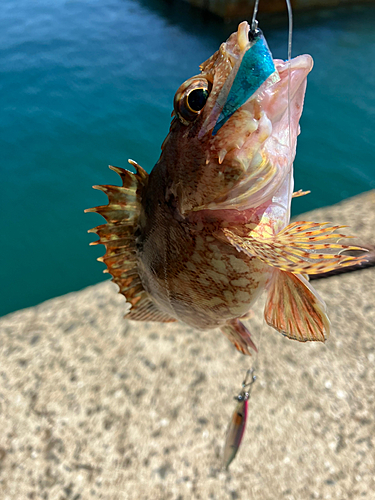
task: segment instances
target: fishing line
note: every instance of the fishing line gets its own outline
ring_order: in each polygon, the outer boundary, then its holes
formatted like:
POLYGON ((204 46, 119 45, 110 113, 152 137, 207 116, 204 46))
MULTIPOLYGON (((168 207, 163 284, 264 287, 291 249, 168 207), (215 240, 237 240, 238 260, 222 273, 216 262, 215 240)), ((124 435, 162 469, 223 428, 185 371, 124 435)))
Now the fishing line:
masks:
POLYGON ((252 18, 251 24, 251 28, 252 32, 253 30, 254 32, 257 27, 257 23, 258 25, 256 18, 258 10, 259 2, 259 0, 256 0, 255 3, 252 18))
MULTIPOLYGON (((288 89, 288 130, 289 150, 289 154, 292 155, 291 146, 291 112, 290 107, 291 67, 292 42, 293 22, 293 17, 291 4, 290 0, 286 0, 287 9, 288 15, 288 89)), ((263 321, 259 338, 258 348, 252 370, 256 371, 259 364, 259 355, 265 322, 264 318, 263 321)), ((259 0, 256 0, 253 13, 252 20, 252 28, 257 26, 256 16, 257 14, 259 4, 259 0)))
POLYGON ((261 349, 261 346, 263 337, 263 333, 265 325, 265 321, 263 317, 262 325, 260 331, 259 340, 257 350, 258 348, 253 366, 254 371, 257 371, 259 364, 259 353, 261 349))
MULTIPOLYGON (((291 140, 291 112, 290 108, 291 68, 292 41, 293 25, 293 17, 291 4, 290 0, 286 0, 287 9, 288 15, 288 88, 287 86, 288 94, 288 129, 289 151, 290 156, 292 153, 291 149, 292 145, 291 140)), ((264 318, 262 325, 259 338, 258 349, 253 366, 254 373, 258 369, 259 361, 259 355, 265 324, 264 318)), ((259 4, 259 0, 256 0, 253 13, 252 20, 252 28, 257 25, 256 17, 258 9, 259 4)))
POLYGON ((293 19, 292 10, 290 0, 286 0, 288 15, 288 22, 289 26, 288 33, 288 128, 289 150, 289 154, 292 155, 292 151, 291 150, 292 146, 291 135, 291 118, 290 105, 291 69, 291 65, 292 43, 293 19))

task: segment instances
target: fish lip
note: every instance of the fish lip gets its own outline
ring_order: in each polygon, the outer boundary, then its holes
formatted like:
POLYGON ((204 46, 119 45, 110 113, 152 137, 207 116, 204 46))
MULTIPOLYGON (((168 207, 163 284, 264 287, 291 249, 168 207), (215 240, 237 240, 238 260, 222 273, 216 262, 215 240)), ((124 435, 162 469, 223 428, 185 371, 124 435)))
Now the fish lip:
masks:
MULTIPOLYGON (((314 64, 313 59, 309 54, 302 54, 290 60, 291 68, 292 69, 306 69, 309 73, 312 69, 314 64)), ((289 63, 288 59, 283 63, 288 67, 289 63)))
POLYGON ((249 39, 250 24, 246 21, 242 21, 238 26, 236 34, 236 38, 232 40, 228 39, 225 43, 221 48, 225 53, 231 65, 232 70, 240 58, 241 60, 244 54, 250 47, 252 43, 249 39))
POLYGON ((313 59, 309 54, 303 54, 296 57, 290 60, 285 61, 276 59, 274 60, 275 66, 280 76, 280 82, 277 82, 276 85, 288 80, 289 76, 289 72, 295 72, 299 70, 303 70, 298 80, 299 85, 297 87, 301 84, 303 80, 308 74, 312 69, 314 64, 313 59))
POLYGON ((313 67, 313 60, 311 56, 307 54, 303 54, 295 57, 289 61, 285 61, 277 59, 274 60, 275 66, 281 79, 278 82, 261 93, 258 97, 260 105, 267 114, 267 115, 272 122, 277 121, 278 117, 284 114, 300 90, 306 83, 306 79, 313 67))

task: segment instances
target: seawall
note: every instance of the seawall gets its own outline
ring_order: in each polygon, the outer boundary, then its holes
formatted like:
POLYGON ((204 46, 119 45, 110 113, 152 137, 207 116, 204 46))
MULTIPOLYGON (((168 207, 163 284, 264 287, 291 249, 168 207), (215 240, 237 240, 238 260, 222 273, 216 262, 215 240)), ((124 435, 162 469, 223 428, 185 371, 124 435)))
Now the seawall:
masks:
MULTIPOLYGON (((257 379, 249 404, 248 424, 243 444, 228 474, 222 471, 220 459, 226 428, 235 404, 233 397, 239 390, 244 374, 256 359, 240 355, 219 331, 199 332, 180 324, 137 323, 124 320, 125 302, 112 283, 106 282, 3 317, 0 321, 0 499, 85 499, 122 500, 242 499, 273 500, 277 499, 372 498, 375 490, 375 268, 329 278, 312 283, 326 301, 332 324, 332 333, 326 344, 300 343, 286 339, 262 324, 262 304, 254 307, 255 317, 248 323, 259 349, 257 379)), ((299 220, 329 221, 350 226, 349 232, 364 242, 375 242, 375 190, 334 205, 299 216, 299 220)))

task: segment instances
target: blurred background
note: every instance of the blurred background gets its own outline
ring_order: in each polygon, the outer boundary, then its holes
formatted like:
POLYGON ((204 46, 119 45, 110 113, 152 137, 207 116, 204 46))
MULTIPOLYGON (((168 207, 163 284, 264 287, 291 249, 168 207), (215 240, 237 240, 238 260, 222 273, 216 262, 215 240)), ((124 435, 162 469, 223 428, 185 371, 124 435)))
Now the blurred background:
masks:
MULTIPOLYGON (((1 92, 0 148, 1 158, 1 288, 0 315, 36 304, 46 299, 83 288, 107 278, 96 258, 104 253, 104 247, 89 247, 89 242, 97 238, 86 231, 103 221, 97 214, 83 214, 85 208, 106 203, 104 195, 91 189, 91 185, 118 183, 119 178, 107 168, 108 164, 127 167, 127 158, 133 158, 149 172, 159 157, 161 145, 168 131, 174 93, 184 80, 197 73, 199 64, 212 55, 236 27, 237 21, 226 22, 180 1, 148 0, 2 0, 0 8, 1 92)), ((293 56, 303 53, 310 53, 316 62, 309 79, 295 166, 295 189, 310 189, 312 194, 293 203, 293 215, 318 207, 332 204, 375 187, 374 146, 375 112, 375 4, 358 4, 340 8, 296 12, 294 20, 293 56)), ((258 17, 274 57, 287 58, 287 14, 260 13, 258 17)))

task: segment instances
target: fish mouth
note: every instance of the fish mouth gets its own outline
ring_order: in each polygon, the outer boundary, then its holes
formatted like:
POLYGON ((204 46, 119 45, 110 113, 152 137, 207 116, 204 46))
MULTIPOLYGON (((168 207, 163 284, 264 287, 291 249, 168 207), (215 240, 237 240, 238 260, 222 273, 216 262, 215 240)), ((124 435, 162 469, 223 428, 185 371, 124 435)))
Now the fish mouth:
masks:
POLYGON ((231 68, 220 91, 215 93, 216 100, 202 126, 199 135, 200 139, 211 130, 213 137, 230 117, 240 110, 248 110, 254 115, 252 104, 255 99, 272 120, 277 118, 277 114, 283 114, 288 106, 288 100, 291 101, 313 66, 313 61, 310 55, 302 55, 288 61, 278 59, 274 60, 260 29, 254 40, 248 21, 243 21, 238 27, 238 31, 230 36, 226 43, 220 47, 220 54, 229 64, 231 68), (253 55, 252 64, 248 64, 249 55, 253 55), (225 114, 226 106, 230 109, 225 114), (257 46, 261 47, 260 51, 256 50, 257 46), (240 98, 235 94, 241 93, 240 98), (279 96, 280 92, 283 97, 279 96))
MULTIPOLYGON (((248 75, 242 74, 242 80, 245 80, 247 86, 253 88, 252 82, 255 78, 255 83, 261 83, 255 90, 234 112, 250 101, 256 98, 260 101, 264 99, 263 105, 267 107, 266 100, 271 101, 269 97, 278 93, 283 92, 284 96, 283 103, 278 96, 277 99, 278 113, 285 112, 288 105, 288 99, 292 100, 295 94, 303 83, 308 73, 313 69, 313 60, 310 55, 305 54, 296 57, 290 60, 273 59, 273 73, 269 67, 269 74, 262 84, 260 79, 250 72, 248 75), (288 88, 287 99, 285 97, 285 88, 288 88), (274 88, 266 92, 270 87, 274 88)), ((230 86, 234 79, 238 76, 237 72, 243 65, 243 58, 256 44, 252 39, 254 36, 247 21, 245 21, 239 24, 236 37, 231 36, 226 43, 223 49, 231 65, 232 69, 217 99, 227 99, 230 92, 230 86)), ((258 66, 264 66, 268 55, 271 60, 272 55, 264 38, 260 30, 260 34, 257 40, 264 45, 261 55, 261 61, 257 61, 258 66)), ((257 73, 260 71, 259 67, 253 68, 249 68, 257 73)))
MULTIPOLYGON (((248 23, 244 21, 238 26, 238 31, 232 34, 227 41, 221 45, 217 55, 217 64, 211 97, 210 109, 198 136, 201 140, 208 132, 215 136, 218 131, 238 109, 242 107, 260 87, 264 89, 278 81, 279 77, 274 64, 271 53, 261 31, 251 31, 248 23)), ((209 65, 210 60, 200 66, 203 72, 209 65)))
MULTIPOLYGON (((289 61, 273 60, 277 75, 277 79, 272 75, 236 110, 211 139, 211 160, 223 166, 231 164, 233 168, 240 172, 238 182, 228 190, 226 194, 203 207, 211 210, 222 209, 246 210, 260 205, 274 194, 291 171, 295 154, 297 137, 299 133, 299 121, 302 111, 306 85, 306 79, 313 66, 313 61, 310 55, 301 55, 289 61)), ((226 49, 232 55, 231 64, 234 69, 241 55, 239 51, 247 51, 250 43, 244 44, 248 36, 249 26, 246 21, 240 25, 237 34, 237 45, 230 44, 226 49), (237 55, 236 61, 233 55, 237 55)), ((212 116, 206 119, 206 125, 212 126, 212 116)))

